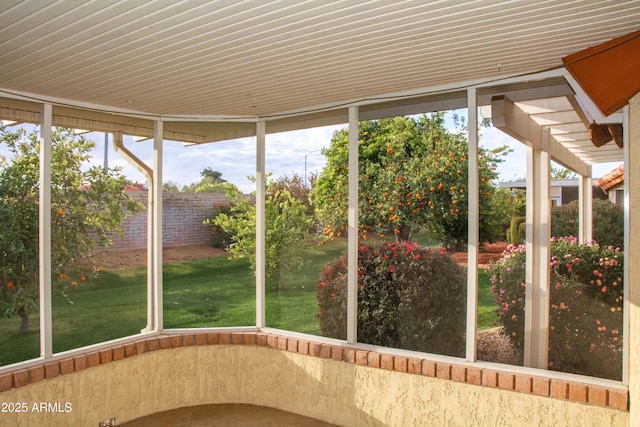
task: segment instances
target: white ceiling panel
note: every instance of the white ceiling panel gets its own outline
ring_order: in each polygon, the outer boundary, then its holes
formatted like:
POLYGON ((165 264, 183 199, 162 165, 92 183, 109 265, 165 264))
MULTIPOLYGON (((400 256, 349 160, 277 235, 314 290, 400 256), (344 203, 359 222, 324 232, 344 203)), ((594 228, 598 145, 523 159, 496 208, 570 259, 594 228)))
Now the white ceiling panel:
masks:
POLYGON ((0 90, 66 100, 72 105, 86 103, 104 108, 132 110, 152 115, 267 116, 296 111, 312 111, 319 106, 337 105, 357 100, 480 79, 489 80, 561 66, 561 57, 638 29, 640 13, 640 1, 498 1, 351 0, 335 1, 192 0, 183 2, 142 0, 32 1, 17 2, 5 0, 0 6, 0 90))

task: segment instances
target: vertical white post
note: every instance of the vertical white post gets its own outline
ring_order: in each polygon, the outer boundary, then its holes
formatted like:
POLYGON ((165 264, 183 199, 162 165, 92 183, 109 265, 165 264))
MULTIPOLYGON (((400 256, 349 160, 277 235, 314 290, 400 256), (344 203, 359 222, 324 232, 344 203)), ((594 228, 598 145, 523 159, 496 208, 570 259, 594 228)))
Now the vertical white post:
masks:
POLYGON ((592 240, 592 218, 593 194, 591 174, 591 166, 588 166, 589 176, 579 176, 578 180, 579 186, 578 194, 579 192, 579 227, 578 238, 580 242, 588 242, 592 240))
MULTIPOLYGON (((147 325, 143 332, 151 332, 155 330, 155 283, 154 274, 155 270, 154 266, 155 254, 154 226, 155 198, 153 188, 155 188, 155 176, 152 171, 148 177, 147 212, 147 325)), ((117 139, 116 134, 114 134, 114 141, 117 139)), ((119 138, 122 138, 121 134, 118 134, 119 138)))
POLYGON ((52 104, 42 104, 41 109, 40 165, 39 212, 39 280, 40 338, 40 356, 46 358, 52 356, 52 335, 51 278, 51 172, 52 146, 52 104))
POLYGON ((163 245, 162 216, 163 208, 162 191, 163 181, 162 177, 163 167, 163 121, 154 121, 154 127, 153 172, 154 176, 152 189, 154 198, 153 221, 153 230, 154 252, 153 265, 154 287, 154 309, 155 307, 154 321, 155 331, 161 331, 163 328, 163 279, 162 274, 163 268, 163 245))
POLYGON ((348 197, 348 283, 347 306, 347 342, 352 344, 357 342, 357 306, 358 278, 357 274, 358 266, 358 184, 359 155, 358 142, 359 108, 355 107, 349 107, 349 135, 348 158, 349 169, 348 176, 348 186, 349 190, 348 197))
POLYGON ((265 250, 266 246, 265 227, 265 198, 266 188, 265 158, 266 122, 258 121, 256 131, 256 204, 256 309, 256 326, 263 329, 266 325, 265 294, 265 250))
POLYGON ((586 203, 585 196, 586 176, 578 175, 578 234, 577 236, 580 243, 586 242, 586 203))
POLYGON ((525 307, 525 344, 524 365, 547 370, 548 355, 549 287, 550 201, 550 157, 547 150, 550 137, 549 130, 543 127, 542 134, 542 149, 534 149, 528 157, 527 168, 527 236, 526 288, 525 307))
POLYGON ((478 270, 479 222, 479 173, 478 150, 478 116, 476 92, 476 88, 469 88, 467 92, 468 108, 468 225, 468 237, 467 302, 466 349, 466 360, 471 361, 476 361, 477 308, 478 282, 477 268, 478 270))
POLYGON ((585 201, 585 213, 584 217, 585 223, 585 241, 589 242, 593 240, 593 182, 591 177, 592 175, 592 167, 590 164, 588 167, 588 176, 584 178, 584 183, 585 191, 584 195, 585 201))
MULTIPOLYGON (((629 254, 635 252, 630 252, 630 198, 629 194, 631 177, 630 156, 630 108, 628 104, 623 110, 623 142, 625 175, 624 180, 624 235, 623 250, 625 255, 623 265, 623 280, 624 284, 623 297, 623 339, 622 380, 624 384, 629 384, 629 354, 630 329, 629 325, 630 319, 630 258, 629 254)), ((634 125, 636 129, 640 128, 640 120, 637 120, 634 125)), ((640 138, 635 140, 636 146, 640 142, 640 138)), ((640 133, 636 130, 635 135, 640 137, 640 133)))
POLYGON ((532 359, 533 343, 532 339, 534 304, 533 275, 533 261, 534 243, 533 239, 534 221, 534 175, 535 177, 534 153, 532 148, 526 147, 527 158, 526 173, 527 171, 526 186, 526 226, 525 243, 526 249, 525 272, 525 306, 524 313, 525 317, 524 328, 524 366, 532 366, 532 359))

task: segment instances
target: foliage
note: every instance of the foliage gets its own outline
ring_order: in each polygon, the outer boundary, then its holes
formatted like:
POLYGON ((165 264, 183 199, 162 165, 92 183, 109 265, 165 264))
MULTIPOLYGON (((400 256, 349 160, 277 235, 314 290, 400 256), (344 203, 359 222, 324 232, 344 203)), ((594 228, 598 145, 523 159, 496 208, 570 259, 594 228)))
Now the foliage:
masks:
MULTIPOLYGON (((623 274, 623 254, 621 250, 612 246, 600 246, 596 243, 580 244, 575 237, 562 237, 551 241, 550 329, 549 334, 549 368, 560 371, 617 379, 621 377, 623 274)), ((526 252, 523 245, 518 246, 510 245, 503 258, 488 269, 493 285, 492 289, 500 321, 515 348, 522 351, 524 347, 524 312, 526 252)))
POLYGON ((551 170, 551 178, 554 179, 574 179, 577 177, 576 173, 568 169, 561 167, 555 168, 557 167, 552 167, 551 170))
POLYGON ((278 191, 287 191, 290 193, 291 197, 301 202, 305 206, 307 215, 311 217, 315 216, 315 209, 311 199, 311 189, 315 183, 316 177, 312 174, 309 179, 310 185, 306 184, 304 177, 296 173, 291 176, 282 176, 271 182, 268 188, 268 196, 278 191))
MULTIPOLYGON (((448 248, 461 246, 467 241, 467 205, 468 145, 463 132, 451 133, 445 127, 443 113, 417 118, 404 117, 361 122, 359 130, 359 216, 360 232, 364 238, 370 230, 382 235, 391 231, 401 240, 410 240, 413 231, 425 227, 441 239, 448 248)), ((325 233, 330 237, 341 234, 347 223, 348 165, 348 130, 344 129, 334 133, 330 147, 322 152, 327 156, 327 163, 317 181, 315 195, 318 217, 325 226, 325 233)), ((480 232, 482 241, 494 240, 493 230, 488 225, 492 220, 493 210, 489 208, 489 201, 494 189, 492 183, 497 176, 495 168, 504 149, 492 150, 479 149, 480 164, 480 232)))
MULTIPOLYGON (((53 283, 63 295, 71 288, 85 281, 95 272, 90 261, 96 247, 106 247, 111 243, 110 236, 113 231, 122 232, 122 224, 126 215, 141 212, 142 206, 130 199, 124 191, 126 181, 117 168, 87 167, 94 142, 65 130, 54 130, 52 137, 51 188, 51 213, 52 217, 51 238, 51 271, 53 283)), ((11 154, 10 162, 3 158, 0 167, 0 220, 3 224, 0 234, 0 253, 2 257, 0 268, 0 316, 20 315, 23 321, 21 328, 25 332, 29 327, 29 313, 38 306, 39 296, 38 262, 39 222, 39 141, 35 131, 28 134, 24 129, 13 132, 0 127, 0 142, 6 144, 11 154)))
POLYGON ((163 191, 170 192, 179 192, 181 187, 180 188, 179 184, 173 181, 168 181, 163 183, 163 191))
POLYGON ((526 239, 526 217, 522 216, 519 216, 511 218, 510 223, 510 227, 506 237, 508 242, 512 244, 517 245, 524 243, 526 239))
MULTIPOLYGON (((465 344, 464 338, 466 313, 465 296, 466 274, 450 257, 439 252, 421 248, 411 242, 383 242, 374 246, 360 246, 358 261, 358 342, 463 357, 465 344)), ((320 326, 323 335, 342 339, 346 338, 347 270, 346 256, 342 256, 324 269, 318 281, 318 293, 320 326)))
MULTIPOLYGON (((609 200, 595 199, 594 197, 592 206, 593 210, 593 226, 592 233, 593 239, 601 244, 606 246, 610 245, 622 247, 624 243, 624 213, 622 207, 614 205, 609 200)), ((574 201, 564 205, 551 208, 551 232, 553 236, 578 235, 579 221, 578 223, 579 207, 578 201, 574 201)))
POLYGON ((200 172, 202 178, 199 182, 184 186, 183 185, 182 192, 198 192, 221 193, 225 192, 226 186, 225 187, 226 180, 222 178, 222 173, 211 168, 207 167, 200 172))
POLYGON ((214 204, 211 217, 206 219, 205 223, 211 225, 211 247, 226 249, 232 242, 234 234, 226 231, 219 226, 215 224, 215 220, 220 214, 231 215, 231 205, 214 204))
MULTIPOLYGON (((310 230, 313 224, 313 219, 306 214, 306 207, 302 202, 292 197, 288 190, 274 189, 269 183, 265 205, 265 234, 266 238, 265 259, 265 274, 271 278, 277 278, 280 288, 284 288, 286 272, 301 268, 303 261, 298 251, 307 244, 311 238, 310 230)), ((254 273, 256 269, 256 212, 255 205, 232 184, 226 184, 227 196, 232 204, 229 214, 220 214, 214 219, 210 223, 231 234, 232 243, 228 246, 228 250, 232 257, 249 257, 254 273)))
MULTIPOLYGON (((164 324, 166 328, 228 327, 255 324, 255 282, 247 259, 230 260, 225 257, 188 259, 178 264, 164 264, 163 271, 164 324)), ((53 319, 54 353, 137 333, 146 323, 146 266, 129 268, 106 269, 88 286, 76 287, 71 294, 74 304, 70 305, 59 293, 53 296, 53 319)), ((295 278, 284 291, 267 287, 265 301, 267 327, 317 335, 320 333, 317 311, 318 304, 317 293, 318 272, 343 252, 347 245, 346 239, 336 239, 324 245, 312 245, 302 250, 304 258, 311 262, 302 271, 290 273, 295 278)), ((39 339, 35 312, 33 317, 34 327, 30 334, 17 334, 14 319, 0 318, 0 366, 37 357, 39 353, 39 339)), ((479 330, 493 327, 494 306, 488 277, 480 272, 478 318, 479 330)))
POLYGON ((512 190, 505 188, 496 188, 493 192, 486 206, 490 211, 488 217, 491 219, 487 222, 488 234, 499 239, 507 239, 511 230, 512 218, 525 215, 526 211, 526 197, 524 192, 520 190, 512 190))
POLYGON ((200 174, 203 178, 210 178, 213 182, 218 183, 223 183, 227 182, 226 180, 222 178, 222 173, 218 171, 214 170, 210 167, 207 167, 201 171, 200 174))

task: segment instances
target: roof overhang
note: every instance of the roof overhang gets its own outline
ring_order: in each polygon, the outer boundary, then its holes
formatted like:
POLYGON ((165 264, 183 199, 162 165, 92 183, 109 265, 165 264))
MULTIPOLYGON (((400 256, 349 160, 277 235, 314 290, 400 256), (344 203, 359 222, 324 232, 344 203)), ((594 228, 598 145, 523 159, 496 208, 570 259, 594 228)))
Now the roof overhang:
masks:
POLYGON ((591 172, 589 166, 597 163, 620 162, 624 161, 624 151, 612 140, 597 148, 592 142, 589 130, 591 124, 574 95, 556 97, 534 99, 523 101, 514 101, 505 96, 494 97, 491 104, 493 125, 533 149, 541 149, 549 153, 554 161, 567 168, 583 176, 590 176, 591 172))
POLYGON ((347 107, 355 105, 359 107, 360 120, 374 120, 389 117, 467 108, 467 88, 473 87, 477 89, 477 105, 488 106, 494 96, 499 95, 518 101, 523 101, 573 95, 573 90, 564 78, 562 69, 524 77, 506 78, 495 81, 468 81, 455 86, 442 86, 400 94, 389 94, 370 100, 353 101, 344 105, 332 105, 316 108, 312 111, 293 111, 265 117, 226 117, 156 116, 133 111, 113 111, 94 105, 76 105, 65 100, 36 98, 31 94, 12 94, 0 92, 0 119, 35 124, 40 122, 40 103, 53 102, 53 124, 60 127, 105 132, 118 132, 143 138, 151 138, 153 134, 153 121, 160 120, 164 122, 164 139, 199 144, 255 136, 257 121, 266 121, 268 134, 345 123, 349 120, 347 107))

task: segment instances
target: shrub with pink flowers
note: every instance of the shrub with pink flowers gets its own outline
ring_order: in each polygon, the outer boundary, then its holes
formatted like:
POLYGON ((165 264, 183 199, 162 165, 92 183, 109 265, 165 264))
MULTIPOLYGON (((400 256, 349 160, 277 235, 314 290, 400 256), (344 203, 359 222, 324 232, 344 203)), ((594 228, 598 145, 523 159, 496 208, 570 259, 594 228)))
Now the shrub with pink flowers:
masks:
MULTIPOLYGON (((463 269, 449 256, 439 251, 426 249, 409 242, 384 242, 379 244, 360 246, 359 251, 358 268, 358 341, 371 344, 455 356, 463 356, 465 347, 466 295, 466 275, 463 269)), ((347 261, 345 255, 328 265, 320 275, 318 284, 319 316, 322 335, 342 339, 346 338, 347 290, 347 261)))
MULTIPOLYGON (((549 348, 549 369, 573 373, 616 379, 621 379, 622 351, 623 253, 619 248, 611 246, 601 246, 596 243, 580 244, 574 236, 552 238, 550 249, 551 257, 549 348)), ((515 348, 522 353, 524 345, 525 266, 526 256, 524 245, 517 246, 511 245, 505 252, 502 259, 491 265, 487 271, 492 281, 492 290, 497 307, 496 311, 504 332, 510 339, 515 348)))

